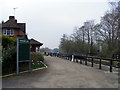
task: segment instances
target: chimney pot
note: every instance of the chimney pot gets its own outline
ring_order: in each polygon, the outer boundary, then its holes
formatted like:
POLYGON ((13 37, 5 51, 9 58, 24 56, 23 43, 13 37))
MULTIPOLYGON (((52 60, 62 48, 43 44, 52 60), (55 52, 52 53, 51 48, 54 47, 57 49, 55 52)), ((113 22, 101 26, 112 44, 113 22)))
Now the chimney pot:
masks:
POLYGON ((17 23, 17 20, 14 21, 17 23))
POLYGON ((15 19, 15 17, 13 16, 9 16, 9 19, 15 19))

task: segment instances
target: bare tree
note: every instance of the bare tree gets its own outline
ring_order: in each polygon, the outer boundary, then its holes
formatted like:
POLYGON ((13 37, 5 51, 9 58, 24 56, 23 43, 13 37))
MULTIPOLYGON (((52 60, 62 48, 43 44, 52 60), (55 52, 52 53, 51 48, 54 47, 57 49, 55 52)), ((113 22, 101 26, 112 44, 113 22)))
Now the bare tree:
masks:
POLYGON ((94 21, 95 20, 91 20, 84 22, 84 26, 78 27, 77 26, 74 30, 74 33, 69 36, 63 35, 63 37, 61 39, 60 47, 66 52, 74 52, 79 53, 77 52, 88 53, 92 53, 97 51, 97 50, 101 51, 99 52, 105 56, 109 56, 115 53, 120 53, 120 1, 118 2, 110 2, 111 9, 105 13, 105 14, 101 19, 100 23, 95 24, 94 21))
POLYGON ((90 20, 86 22, 84 22, 85 30, 87 36, 88 44, 88 53, 92 53, 93 43, 93 39, 94 25, 94 20, 90 20))

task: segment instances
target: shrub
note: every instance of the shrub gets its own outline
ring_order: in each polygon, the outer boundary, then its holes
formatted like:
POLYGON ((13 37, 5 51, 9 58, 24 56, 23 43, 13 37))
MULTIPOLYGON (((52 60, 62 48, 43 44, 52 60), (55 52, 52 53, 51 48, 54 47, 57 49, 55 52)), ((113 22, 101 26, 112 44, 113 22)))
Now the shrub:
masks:
POLYGON ((41 61, 43 62, 44 61, 44 57, 39 53, 35 52, 31 52, 31 61, 32 59, 34 63, 38 63, 36 62, 41 61))
POLYGON ((16 48, 14 47, 12 47, 4 51, 2 59, 2 73, 3 75, 12 73, 16 71, 16 48))
POLYGON ((4 49, 11 48, 11 47, 16 45, 16 39, 12 37, 6 36, 3 35, 2 38, 2 45, 4 49))
POLYGON ((15 72, 16 68, 16 45, 15 47, 16 43, 16 39, 12 37, 6 36, 2 36, 2 45, 0 51, 1 49, 3 54, 2 55, 2 73, 3 75, 8 74, 15 72))

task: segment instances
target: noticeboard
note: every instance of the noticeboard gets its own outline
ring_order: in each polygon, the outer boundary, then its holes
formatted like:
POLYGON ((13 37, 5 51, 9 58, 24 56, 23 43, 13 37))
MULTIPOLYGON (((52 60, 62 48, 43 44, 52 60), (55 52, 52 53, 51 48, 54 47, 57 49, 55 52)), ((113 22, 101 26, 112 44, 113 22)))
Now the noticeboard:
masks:
POLYGON ((25 61, 30 60, 30 40, 24 39, 19 39, 18 41, 19 45, 18 50, 19 48, 18 52, 19 50, 19 61, 25 61))
POLYGON ((16 68, 16 73, 19 74, 19 63, 22 62, 28 62, 29 66, 29 70, 31 70, 31 66, 30 53, 30 40, 26 39, 19 39, 18 37, 17 42, 17 61, 16 66, 17 70, 16 68))

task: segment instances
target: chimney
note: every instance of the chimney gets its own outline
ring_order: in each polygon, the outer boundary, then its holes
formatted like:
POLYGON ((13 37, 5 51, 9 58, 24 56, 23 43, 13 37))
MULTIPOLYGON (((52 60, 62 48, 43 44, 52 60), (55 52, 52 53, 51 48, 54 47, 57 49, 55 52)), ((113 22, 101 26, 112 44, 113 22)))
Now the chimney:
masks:
POLYGON ((17 22, 17 20, 15 19, 16 24, 17 22))
POLYGON ((16 18, 13 16, 9 16, 9 20, 12 19, 14 20, 16 18))
POLYGON ((5 21, 2 21, 2 25, 4 22, 5 21))

